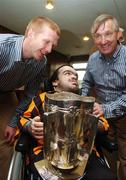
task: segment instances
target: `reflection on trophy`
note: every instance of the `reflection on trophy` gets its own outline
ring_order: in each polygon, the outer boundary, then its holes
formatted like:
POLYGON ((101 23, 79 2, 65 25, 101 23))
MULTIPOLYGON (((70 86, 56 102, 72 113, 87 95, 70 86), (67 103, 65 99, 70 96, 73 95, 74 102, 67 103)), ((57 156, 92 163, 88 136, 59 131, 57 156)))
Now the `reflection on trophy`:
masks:
POLYGON ((44 150, 45 158, 48 162, 48 169, 50 170, 60 178, 58 179, 77 179, 83 176, 84 170, 85 168, 94 143, 95 133, 96 135, 97 119, 92 114, 93 107, 95 99, 92 97, 83 97, 72 93, 66 92, 62 92, 60 93, 56 93, 52 94, 48 93, 45 98, 45 110, 44 116, 45 114, 44 127, 44 150))

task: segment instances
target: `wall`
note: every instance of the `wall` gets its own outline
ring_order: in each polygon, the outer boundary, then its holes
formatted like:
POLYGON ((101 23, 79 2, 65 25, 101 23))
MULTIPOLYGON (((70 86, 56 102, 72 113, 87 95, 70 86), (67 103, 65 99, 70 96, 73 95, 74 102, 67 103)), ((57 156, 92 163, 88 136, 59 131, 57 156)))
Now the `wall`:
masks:
POLYGON ((54 70, 58 68, 60 66, 64 64, 68 64, 67 57, 66 56, 59 53, 55 51, 54 50, 51 54, 47 55, 48 63, 48 73, 49 77, 52 73, 53 71, 54 73, 54 70))
POLYGON ((0 33, 11 33, 16 34, 14 33, 19 34, 5 27, 0 25, 0 33))

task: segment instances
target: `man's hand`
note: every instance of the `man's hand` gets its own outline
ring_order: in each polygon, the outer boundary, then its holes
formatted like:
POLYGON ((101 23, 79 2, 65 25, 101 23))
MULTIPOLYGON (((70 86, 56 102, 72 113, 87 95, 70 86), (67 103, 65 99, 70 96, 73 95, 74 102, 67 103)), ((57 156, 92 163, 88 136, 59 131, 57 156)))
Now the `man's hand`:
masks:
POLYGON ((38 140, 43 140, 43 122, 40 121, 40 117, 38 116, 36 116, 36 117, 32 119, 29 129, 29 130, 34 137, 38 140))
POLYGON ((9 126, 8 126, 5 128, 4 135, 7 143, 9 143, 9 145, 13 145, 15 140, 16 128, 11 127, 9 126))
POLYGON ((99 103, 94 103, 93 114, 97 116, 98 117, 103 116, 103 112, 102 105, 98 104, 99 103))

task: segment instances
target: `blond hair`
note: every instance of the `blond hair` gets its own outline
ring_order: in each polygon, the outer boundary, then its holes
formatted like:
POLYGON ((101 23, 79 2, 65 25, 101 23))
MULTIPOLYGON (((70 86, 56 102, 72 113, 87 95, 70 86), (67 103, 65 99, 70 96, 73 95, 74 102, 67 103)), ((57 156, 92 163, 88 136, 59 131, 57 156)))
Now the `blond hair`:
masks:
POLYGON ((46 17, 43 17, 40 16, 33 18, 28 24, 26 28, 25 35, 26 37, 27 35, 29 30, 32 29, 35 31, 40 31, 44 25, 46 25, 56 32, 59 37, 60 33, 60 29, 58 25, 53 21, 50 19, 46 17))
POLYGON ((118 32, 119 30, 119 24, 116 18, 111 15, 107 14, 101 14, 101 15, 97 17, 93 23, 93 24, 91 28, 91 34, 94 35, 97 31, 101 24, 105 24, 106 21, 111 20, 112 21, 114 26, 114 30, 118 32))

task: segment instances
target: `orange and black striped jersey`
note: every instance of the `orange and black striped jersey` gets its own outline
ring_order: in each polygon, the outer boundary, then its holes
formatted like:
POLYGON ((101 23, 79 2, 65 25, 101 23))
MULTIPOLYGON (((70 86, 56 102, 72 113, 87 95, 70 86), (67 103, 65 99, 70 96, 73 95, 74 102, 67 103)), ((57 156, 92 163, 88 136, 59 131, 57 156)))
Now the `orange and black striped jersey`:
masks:
MULTIPOLYGON (((26 132, 27 130, 28 124, 29 126, 30 121, 32 121, 32 117, 33 118, 37 116, 40 116, 42 121, 43 114, 44 102, 45 94, 47 93, 43 92, 45 93, 41 93, 33 98, 31 102, 28 106, 25 112, 24 111, 20 117, 18 124, 18 126, 19 134, 23 132, 26 132)), ((33 152, 36 156, 42 149, 42 144, 37 140, 33 137, 31 137, 32 141, 30 143, 30 150, 32 149, 33 152)))
POLYGON ((40 93, 39 95, 34 97, 31 102, 27 108, 27 109, 20 117, 18 125, 20 129, 21 129, 25 128, 26 124, 30 121, 36 116, 44 117, 43 116, 44 101, 45 95, 47 93, 43 92, 45 93, 40 93))

